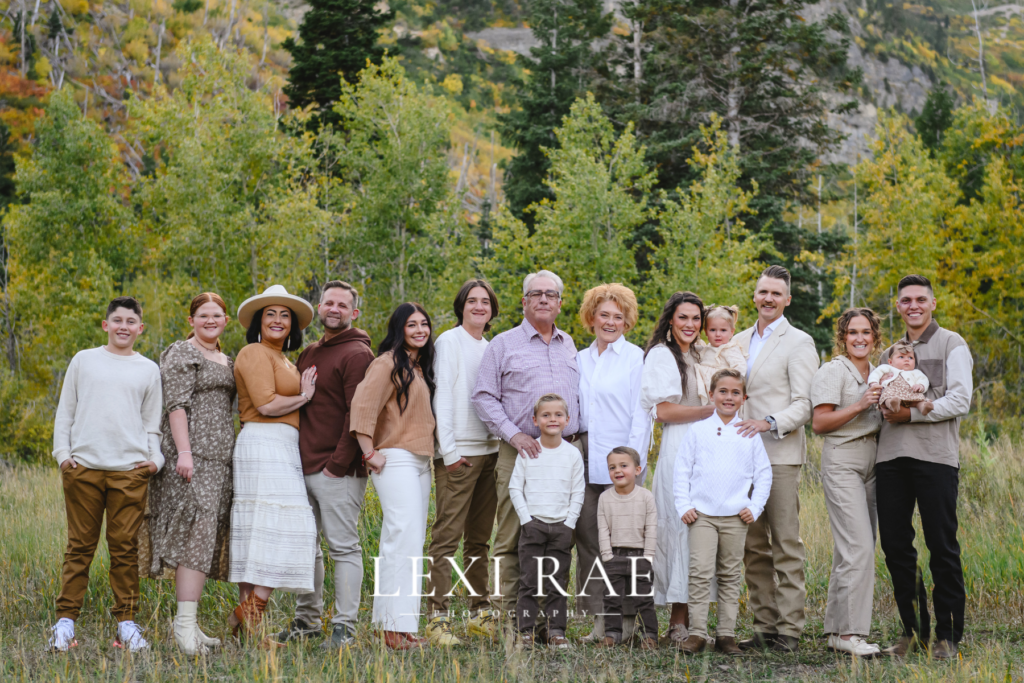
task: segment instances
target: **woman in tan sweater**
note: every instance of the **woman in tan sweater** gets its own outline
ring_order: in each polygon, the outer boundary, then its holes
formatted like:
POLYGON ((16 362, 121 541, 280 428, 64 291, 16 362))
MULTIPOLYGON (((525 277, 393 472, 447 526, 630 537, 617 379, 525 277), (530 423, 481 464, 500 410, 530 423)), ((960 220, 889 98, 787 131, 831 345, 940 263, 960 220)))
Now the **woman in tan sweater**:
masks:
POLYGON ((434 349, 430 318, 420 304, 404 303, 389 318, 387 336, 378 348, 378 356, 370 365, 353 398, 350 420, 352 432, 359 442, 383 511, 372 620, 375 628, 382 632, 384 643, 391 649, 406 650, 424 646, 426 639, 418 636, 421 590, 412 591, 414 558, 423 556, 428 507, 431 485, 431 459, 434 453, 434 420, 431 403, 435 387, 433 373, 434 349))
MULTIPOLYGON (((276 284, 239 306, 238 321, 247 328, 247 344, 238 354, 234 369, 242 427, 234 452, 234 493, 231 514, 229 581, 239 584, 240 604, 229 616, 229 625, 251 637, 258 629, 268 600, 274 588, 295 592, 313 591, 316 525, 306 493, 298 445, 299 409, 311 399, 315 391, 316 367, 301 374, 283 352, 297 350, 302 344, 302 330, 312 321, 313 309, 307 301, 287 293, 284 287, 276 284)), ((267 638, 266 645, 277 643, 267 638)))

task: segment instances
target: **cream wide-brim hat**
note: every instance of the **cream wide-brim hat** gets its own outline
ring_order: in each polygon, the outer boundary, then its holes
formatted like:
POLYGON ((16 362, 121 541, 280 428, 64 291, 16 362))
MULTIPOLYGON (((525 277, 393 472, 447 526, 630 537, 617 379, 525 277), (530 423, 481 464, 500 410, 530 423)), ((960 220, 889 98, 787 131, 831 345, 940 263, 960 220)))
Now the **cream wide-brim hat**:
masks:
POLYGON ((271 285, 261 294, 246 299, 238 308, 237 319, 244 328, 248 329, 256 312, 268 306, 275 305, 285 306, 292 310, 297 318, 300 329, 304 329, 312 322, 314 315, 314 310, 311 304, 302 298, 288 293, 285 287, 281 285, 271 285))

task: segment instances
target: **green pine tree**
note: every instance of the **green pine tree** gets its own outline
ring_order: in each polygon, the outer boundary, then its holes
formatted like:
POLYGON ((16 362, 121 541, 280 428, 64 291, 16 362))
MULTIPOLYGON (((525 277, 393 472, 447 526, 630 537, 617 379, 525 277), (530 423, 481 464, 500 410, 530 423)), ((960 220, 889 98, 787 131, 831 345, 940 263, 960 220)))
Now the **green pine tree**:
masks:
POLYGON ((385 50, 377 45, 378 29, 394 16, 393 10, 381 11, 374 0, 309 0, 310 7, 299 28, 299 42, 289 37, 281 46, 293 56, 293 64, 289 73, 289 84, 283 89, 293 107, 304 107, 314 103, 316 111, 312 124, 325 123, 336 125, 340 120, 332 107, 342 94, 341 79, 354 84, 369 61, 380 65, 385 50))
MULTIPOLYGON (((794 302, 787 312, 799 327, 815 334, 822 346, 828 342, 828 329, 816 329, 821 303, 830 297, 819 295, 819 281, 827 288, 822 269, 807 267, 799 257, 807 252, 832 251, 839 245, 831 234, 818 238, 785 219, 786 211, 795 204, 813 204, 818 198, 810 190, 817 174, 831 172, 818 161, 841 141, 841 134, 827 125, 826 89, 850 93, 859 83, 860 73, 846 67, 849 31, 845 17, 837 11, 816 22, 806 19, 808 3, 801 0, 633 0, 622 7, 628 33, 610 40, 593 86, 614 120, 635 122, 638 138, 646 146, 648 159, 658 169, 659 185, 671 199, 678 188, 686 188, 698 178, 698 170, 686 163, 694 148, 705 145, 700 127, 717 115, 740 164, 739 185, 746 191, 759 188, 751 200, 747 229, 768 235, 795 276, 794 302)), ((637 239, 649 239, 657 233, 648 225, 637 239)), ((856 106, 847 101, 830 110, 839 113, 856 106)))
POLYGON ((948 90, 945 83, 939 83, 928 95, 920 115, 915 120, 915 127, 923 143, 933 154, 942 144, 944 132, 953 124, 953 112, 955 105, 955 95, 948 90))
POLYGON ((499 127, 504 142, 517 148, 517 155, 509 164, 503 188, 510 208, 515 215, 521 217, 532 227, 534 218, 523 213, 528 206, 554 196, 544 181, 551 163, 542 148, 554 148, 557 144, 555 133, 577 98, 585 93, 591 67, 595 58, 593 41, 608 34, 613 16, 604 13, 602 0, 533 0, 530 4, 528 22, 541 46, 531 49, 532 57, 525 60, 529 74, 520 85, 519 108, 499 117, 499 127))

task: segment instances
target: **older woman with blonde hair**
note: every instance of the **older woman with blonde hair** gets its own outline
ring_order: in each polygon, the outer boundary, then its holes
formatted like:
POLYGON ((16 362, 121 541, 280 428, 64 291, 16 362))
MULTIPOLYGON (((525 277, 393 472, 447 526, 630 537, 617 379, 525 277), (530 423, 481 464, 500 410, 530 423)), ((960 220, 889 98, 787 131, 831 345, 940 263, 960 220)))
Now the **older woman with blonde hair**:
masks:
MULTIPOLYGON (((627 446, 641 453, 641 483, 646 472, 646 461, 652 425, 650 417, 641 406, 641 385, 644 363, 644 351, 625 339, 625 334, 635 327, 638 320, 638 304, 634 292, 621 283, 600 284, 586 292, 579 313, 581 324, 596 337, 589 347, 578 353, 580 412, 580 432, 585 432, 583 443, 584 469, 586 485, 584 502, 576 529, 577 567, 577 609, 599 616, 603 609, 603 582, 598 571, 594 580, 588 582, 599 554, 597 507, 600 495, 612 485, 606 459, 613 448, 627 446)), ((594 630, 585 640, 599 640, 605 636, 603 618, 596 616, 594 630)), ((634 623, 627 617, 623 623, 634 623)))

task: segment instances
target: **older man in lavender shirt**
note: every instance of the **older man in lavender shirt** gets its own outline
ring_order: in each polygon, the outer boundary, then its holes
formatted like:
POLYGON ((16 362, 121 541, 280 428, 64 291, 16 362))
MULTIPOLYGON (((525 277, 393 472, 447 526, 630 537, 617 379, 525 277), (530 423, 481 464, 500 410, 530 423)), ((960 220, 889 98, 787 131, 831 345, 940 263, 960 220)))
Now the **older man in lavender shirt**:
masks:
POLYGON ((515 609, 518 592, 520 571, 518 557, 520 522, 509 496, 509 484, 517 456, 535 458, 540 454, 539 431, 532 420, 535 401, 545 393, 556 393, 567 400, 569 411, 569 422, 562 437, 581 450, 578 389, 579 374, 574 343, 571 336, 555 327, 555 320, 561 309, 563 284, 560 278, 550 271, 542 270, 524 278, 522 304, 525 318, 521 325, 496 336, 485 350, 472 398, 475 409, 490 431, 501 439, 495 477, 498 502, 496 515, 497 531, 492 553, 500 573, 493 584, 500 589, 500 595, 493 595, 492 605, 506 616, 515 609))

